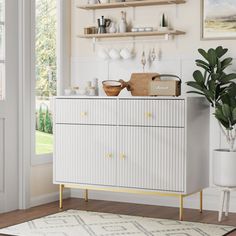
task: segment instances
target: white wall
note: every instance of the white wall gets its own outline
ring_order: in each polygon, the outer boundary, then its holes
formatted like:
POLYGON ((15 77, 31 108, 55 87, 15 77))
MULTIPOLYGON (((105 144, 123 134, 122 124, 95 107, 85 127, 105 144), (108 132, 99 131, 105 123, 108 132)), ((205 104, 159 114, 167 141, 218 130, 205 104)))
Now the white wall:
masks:
MULTIPOLYGON (((182 79, 185 82, 192 79, 192 74, 196 67, 194 61, 199 56, 197 52, 198 47, 206 49, 220 45, 229 48, 229 56, 236 58, 236 53, 235 40, 218 40, 204 41, 200 39, 200 34, 201 10, 200 1, 192 0, 188 0, 186 4, 177 6, 172 5, 168 6, 141 7, 135 9, 135 17, 132 9, 124 9, 127 13, 128 22, 134 21, 134 25, 145 26, 152 26, 157 27, 159 23, 159 18, 162 12, 166 12, 171 21, 173 27, 180 30, 186 31, 186 35, 178 37, 175 40, 165 41, 161 38, 154 38, 152 42, 136 41, 134 45, 132 42, 126 43, 115 40, 107 40, 106 43, 97 44, 94 52, 91 40, 77 38, 77 35, 83 33, 83 27, 94 25, 93 18, 93 11, 88 11, 77 9, 75 4, 87 2, 85 0, 72 0, 72 6, 71 15, 72 19, 71 40, 71 86, 83 86, 87 80, 97 77, 100 81, 107 79, 120 79, 129 80, 131 72, 142 72, 142 67, 140 62, 142 50, 145 50, 147 56, 149 50, 155 47, 156 50, 161 50, 162 58, 156 61, 151 65, 147 65, 146 72, 153 71, 161 73, 171 73, 179 75, 182 79), (134 50, 137 55, 135 59, 124 61, 103 61, 97 57, 97 53, 100 48, 110 49, 111 47, 119 49, 126 47, 134 50)), ((110 200, 138 202, 150 204, 177 205, 179 200, 171 201, 168 199, 162 199, 144 196, 135 196, 124 194, 102 193, 96 192, 92 194, 93 198, 110 200)), ((210 146, 211 150, 217 147, 223 147, 225 144, 216 123, 214 119, 211 119, 211 135, 210 146)), ((205 192, 205 202, 204 207, 210 209, 216 209, 218 202, 218 192, 214 190, 210 189, 205 192)), ((99 16, 103 15, 119 22, 121 9, 113 9, 111 10, 99 10, 94 12, 96 20, 99 16)), ((187 201, 187 206, 192 207, 196 207, 196 196, 187 201)), ((232 200, 231 211, 236 211, 236 201, 232 200)), ((72 191, 72 196, 81 196, 79 191, 72 191)), ((121 96, 129 96, 128 91, 122 91, 121 96)), ((184 82, 182 91, 185 93, 187 88, 184 82)), ((234 61, 233 70, 236 70, 236 61, 234 61)), ((104 94, 100 88, 100 95, 104 94)), ((235 200, 236 195, 232 195, 235 200)))

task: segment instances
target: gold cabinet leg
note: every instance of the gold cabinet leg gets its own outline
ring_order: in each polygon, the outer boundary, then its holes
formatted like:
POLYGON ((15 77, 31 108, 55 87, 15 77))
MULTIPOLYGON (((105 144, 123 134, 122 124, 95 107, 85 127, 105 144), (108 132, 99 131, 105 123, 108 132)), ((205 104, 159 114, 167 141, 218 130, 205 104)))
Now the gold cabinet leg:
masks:
POLYGON ((88 202, 88 189, 86 189, 84 193, 84 196, 85 202, 88 202))
POLYGON ((179 220, 182 221, 183 219, 183 202, 184 196, 182 195, 180 195, 180 199, 178 200, 180 200, 179 213, 179 220))
POLYGON ((59 188, 59 208, 62 209, 63 207, 63 195, 64 185, 61 185, 60 183, 59 188))
POLYGON ((204 212, 203 211, 203 191, 200 191, 200 213, 204 212))

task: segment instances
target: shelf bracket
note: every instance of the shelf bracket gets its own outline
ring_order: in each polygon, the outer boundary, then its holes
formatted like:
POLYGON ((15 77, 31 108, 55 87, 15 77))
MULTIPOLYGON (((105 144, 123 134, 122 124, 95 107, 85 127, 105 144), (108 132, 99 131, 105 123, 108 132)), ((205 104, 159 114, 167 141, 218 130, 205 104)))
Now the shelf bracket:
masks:
POLYGON ((96 37, 93 37, 92 41, 93 47, 93 52, 95 52, 96 48, 96 44, 97 40, 96 37))
POLYGON ((166 41, 168 41, 170 37, 170 35, 169 34, 165 34, 164 38, 165 38, 166 41))
POLYGON ((136 9, 133 5, 132 10, 132 18, 134 22, 136 19, 136 9))
POLYGON ((134 50, 136 45, 135 38, 133 35, 132 39, 133 43, 132 41, 133 46, 133 50, 134 50))

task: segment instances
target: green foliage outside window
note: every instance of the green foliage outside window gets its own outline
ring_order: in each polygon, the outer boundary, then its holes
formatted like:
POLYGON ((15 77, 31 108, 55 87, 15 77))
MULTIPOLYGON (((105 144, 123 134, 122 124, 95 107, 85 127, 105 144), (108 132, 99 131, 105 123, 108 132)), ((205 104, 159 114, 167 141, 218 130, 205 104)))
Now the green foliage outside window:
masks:
POLYGON ((36 43, 35 47, 36 51, 36 96, 40 98, 45 98, 56 95, 56 0, 36 0, 36 43))
POLYGON ((36 94, 36 139, 36 143, 35 150, 37 155, 41 155, 49 153, 52 153, 53 147, 53 138, 52 131, 53 133, 52 116, 50 106, 49 97, 56 95, 57 82, 56 47, 56 28, 57 24, 56 5, 57 0, 35 0, 35 8, 36 12, 35 21, 35 58, 36 94))
POLYGON ((44 130, 44 117, 41 105, 39 111, 39 121, 38 130, 43 132, 44 130))
POLYGON ((48 108, 47 108, 45 116, 45 125, 44 129, 46 133, 52 133, 52 120, 50 115, 49 112, 48 108))

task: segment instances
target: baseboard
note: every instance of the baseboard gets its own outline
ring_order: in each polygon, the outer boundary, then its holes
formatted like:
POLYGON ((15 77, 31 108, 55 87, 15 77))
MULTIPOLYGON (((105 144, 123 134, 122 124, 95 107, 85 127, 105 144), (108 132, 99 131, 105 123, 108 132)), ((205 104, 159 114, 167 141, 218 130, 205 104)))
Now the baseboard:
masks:
MULTIPOLYGON (((112 201, 132 203, 142 204, 155 205, 167 206, 174 207, 179 207, 179 199, 175 197, 163 197, 150 195, 143 195, 122 193, 118 193, 98 191, 89 191, 89 199, 103 200, 112 201)), ((208 210, 218 211, 219 203, 219 191, 212 189, 204 191, 203 198, 203 209, 208 210)), ((199 209, 199 195, 195 194, 184 199, 184 207, 186 208, 199 209)), ((73 189, 71 191, 71 197, 76 198, 82 198, 83 194, 83 190, 73 189)), ((231 198, 230 205, 230 212, 236 212, 236 197, 234 193, 231 198)))
MULTIPOLYGON (((59 193, 57 192, 52 193, 38 196, 36 197, 32 197, 30 203, 30 207, 33 207, 49 203, 56 201, 60 200, 59 199, 59 193)), ((71 195, 70 190, 64 190, 63 197, 65 199, 70 197, 71 195)))

